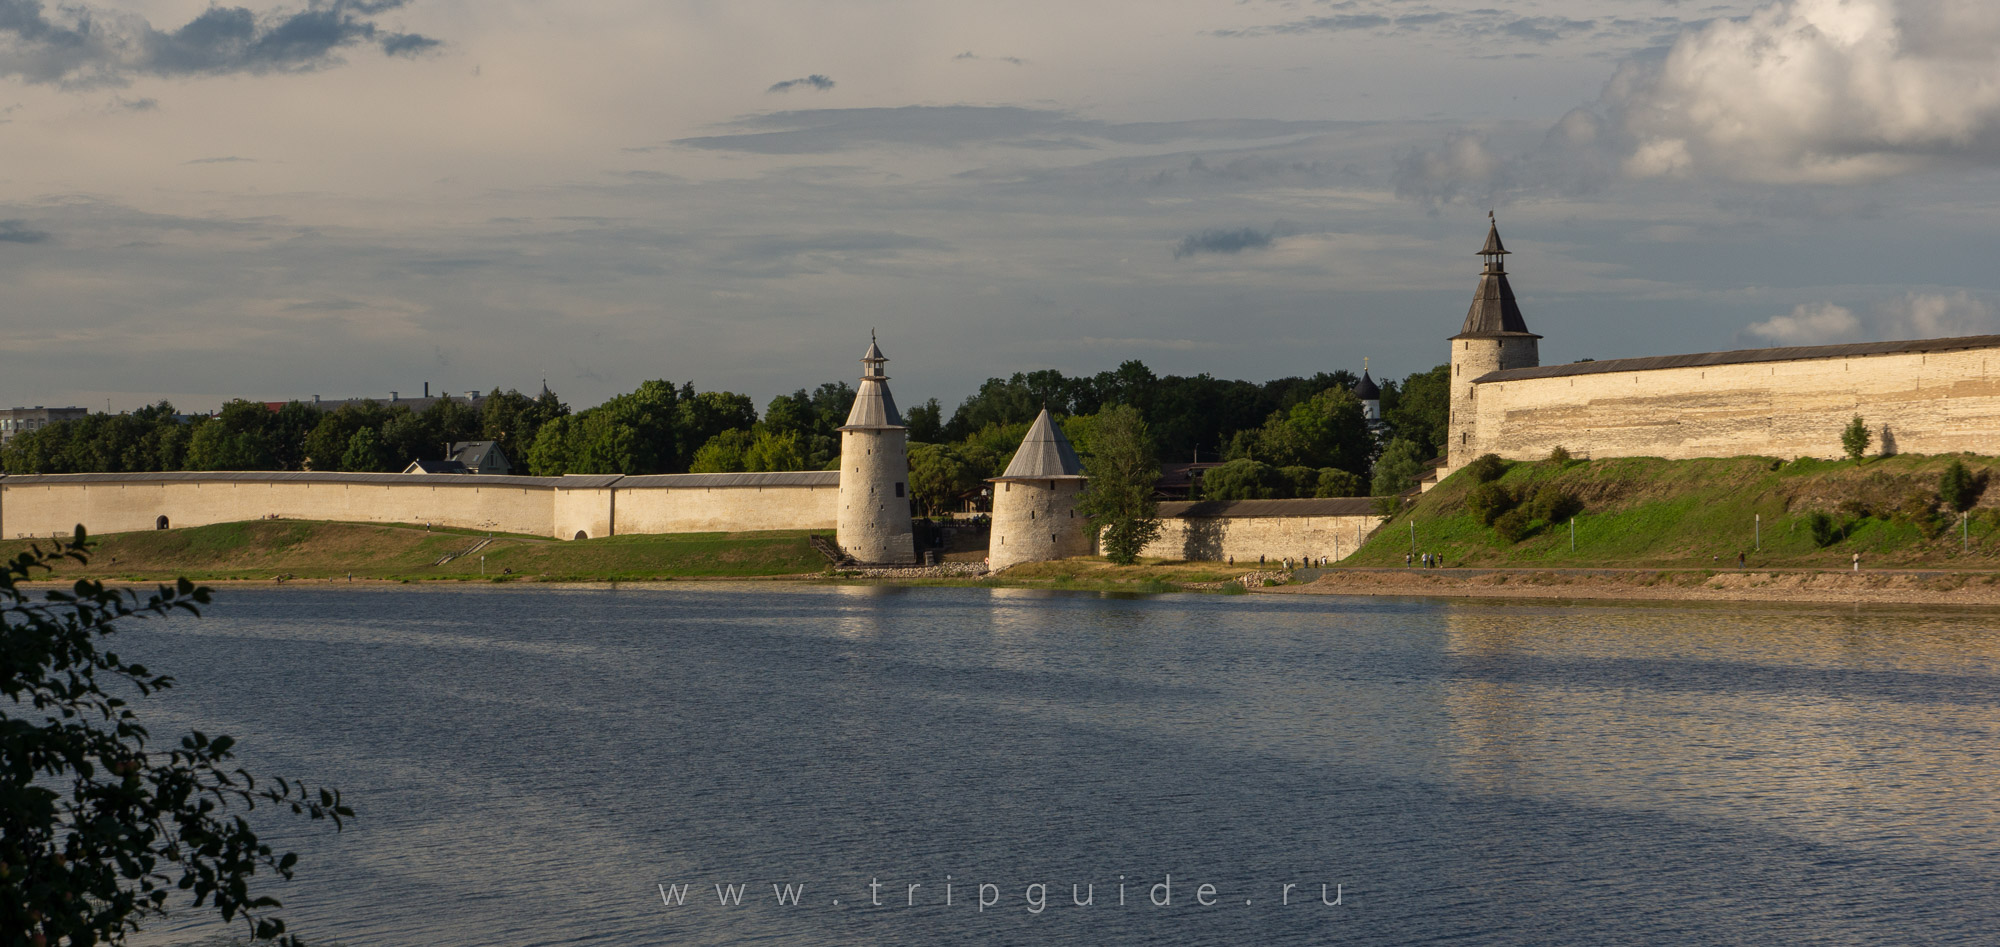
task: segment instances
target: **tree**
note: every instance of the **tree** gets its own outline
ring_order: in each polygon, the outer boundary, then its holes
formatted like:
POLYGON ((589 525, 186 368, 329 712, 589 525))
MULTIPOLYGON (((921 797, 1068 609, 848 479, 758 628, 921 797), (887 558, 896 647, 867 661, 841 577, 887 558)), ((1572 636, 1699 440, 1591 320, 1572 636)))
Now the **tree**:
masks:
POLYGON ((1975 477, 1962 461, 1954 460, 1941 475, 1939 493, 1942 500, 1952 511, 1962 513, 1972 508, 1977 502, 1985 486, 1985 477, 1975 477))
POLYGON ((944 438, 944 429, 941 411, 941 406, 936 398, 931 398, 921 404, 914 405, 905 414, 905 422, 908 429, 909 441, 917 443, 937 443, 944 438))
POLYGON ((90 544, 80 525, 73 541, 24 552, 0 568, 0 690, 12 703, 0 705, 0 927, 13 944, 85 944, 121 941, 147 918, 164 915, 176 887, 231 922, 241 920, 251 938, 295 945, 282 919, 268 913, 282 905, 270 896, 253 894, 248 883, 261 870, 291 880, 298 856, 274 851, 231 806, 253 809, 262 802, 341 827, 353 814, 337 792, 283 779, 257 781, 232 763, 235 740, 192 731, 171 751, 149 747, 151 735, 121 693, 147 696, 173 686, 174 680, 102 649, 122 619, 196 611, 210 600, 209 591, 182 579, 144 599, 85 580, 34 605, 19 584, 67 559, 86 563, 90 544))
POLYGON ((1236 459, 1207 470, 1199 480, 1200 499, 1204 501, 1225 501, 1278 498, 1282 489, 1289 489, 1278 470, 1261 462, 1248 459, 1236 459))
POLYGON ((975 470, 958 451, 948 445, 916 444, 910 447, 908 454, 910 494, 914 502, 927 515, 935 515, 948 509, 961 494, 977 488, 984 470, 975 470))
POLYGON ((1416 486, 1425 469, 1422 462, 1426 459, 1427 448, 1413 440, 1398 436, 1390 441, 1375 465, 1371 489, 1373 496, 1395 496, 1416 486))
POLYGON ((709 473, 740 472, 746 470, 746 455, 752 448, 754 441, 750 431, 742 429, 733 429, 719 432, 700 448, 694 456, 690 469, 691 473, 709 473))
POLYGON ((795 432, 778 433, 768 430, 758 431, 753 441, 744 453, 744 469, 750 471, 792 471, 805 469, 805 457, 801 448, 799 435, 795 432))
POLYGON ((1859 461, 1867 451, 1872 439, 1871 433, 1864 419, 1857 413, 1842 432, 1841 441, 1845 454, 1849 460, 1859 461))
POLYGON ((1450 366, 1446 364, 1408 376, 1397 386, 1384 386, 1383 417, 1392 427, 1396 437, 1415 442, 1420 449, 1419 461, 1442 453, 1449 427, 1450 395, 1450 366))
POLYGON ((359 472, 386 472, 390 462, 390 454, 375 429, 363 427, 353 433, 346 448, 341 457, 339 466, 341 470, 359 472))
POLYGON ((1143 547, 1156 538, 1160 531, 1154 489, 1159 477, 1159 468, 1144 419, 1134 407, 1121 404, 1098 413, 1094 456, 1086 472, 1090 476, 1077 508, 1099 530, 1106 556, 1122 566, 1133 563, 1143 547))
POLYGON ((1316 498, 1339 498, 1364 496, 1363 480, 1354 473, 1336 468, 1323 468, 1318 471, 1318 476, 1312 496, 1316 498))

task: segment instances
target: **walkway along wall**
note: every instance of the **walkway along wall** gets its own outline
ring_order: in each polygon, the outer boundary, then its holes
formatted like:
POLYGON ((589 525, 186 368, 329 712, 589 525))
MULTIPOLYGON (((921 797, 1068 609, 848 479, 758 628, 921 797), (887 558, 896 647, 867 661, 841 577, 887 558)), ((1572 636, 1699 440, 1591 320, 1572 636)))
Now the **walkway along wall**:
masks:
POLYGON ((1874 451, 1931 454, 1966 451, 1987 455, 2000 453, 2000 335, 1968 338, 1754 350, 1592 362, 1490 372, 1475 380, 1468 450, 1454 448, 1453 459, 1489 453, 1516 460, 1544 458, 1557 445, 1585 457, 1651 456, 1671 459, 1748 455, 1835 457, 1842 455, 1841 431, 1856 414, 1864 417, 1874 435, 1874 451))
POLYGON ((1333 562, 1354 553, 1383 519, 1373 511, 1374 501, 1367 498, 1332 498, 1320 499, 1212 501, 1192 503, 1160 503, 1161 536, 1142 550, 1144 556, 1187 561, 1226 561, 1233 558, 1237 565, 1256 562, 1261 555, 1270 560, 1328 557, 1333 562))
POLYGON ((618 534, 834 528, 838 471, 811 472, 638 476, 598 475, 551 478, 496 476, 289 472, 197 472, 0 476, 0 539, 66 535, 79 523, 95 534, 262 519, 267 517, 375 523, 421 523, 574 539, 618 534))

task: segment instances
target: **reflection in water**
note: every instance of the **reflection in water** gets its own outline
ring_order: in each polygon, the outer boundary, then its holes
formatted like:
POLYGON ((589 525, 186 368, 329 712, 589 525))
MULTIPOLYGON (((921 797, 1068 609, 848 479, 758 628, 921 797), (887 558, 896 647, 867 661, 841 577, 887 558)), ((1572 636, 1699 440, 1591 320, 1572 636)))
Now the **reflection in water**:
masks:
MULTIPOLYGON (((1984 616, 1884 610, 1628 606, 1197 596, 1110 598, 1080 592, 685 584, 639 589, 224 590, 214 616, 137 626, 119 650, 182 679, 146 712, 157 735, 193 728, 238 735, 251 770, 322 778, 347 790, 362 818, 341 837, 285 829, 305 858, 299 882, 280 890, 297 930, 318 940, 362 944, 939 943, 1242 944, 1975 943, 2000 924, 2000 839, 1989 798, 2000 777, 2000 640, 1984 616), (1177 885, 1216 884, 1222 902, 1150 908, 1142 893, 1170 873, 1177 885), (1281 885, 1343 884, 1340 909, 1281 906, 1281 885), (894 909, 869 904, 871 878, 896 891, 941 897, 894 909), (768 904, 770 882, 806 883, 809 903, 780 911, 768 904), (724 911, 708 885, 748 884, 765 899, 724 911), (987 882, 1006 888, 1009 906, 981 911, 961 893, 987 882), (693 883, 704 896, 669 909, 655 886, 693 883), (1096 885, 1097 905, 1066 908, 1070 883, 1096 885), (1056 904, 1033 915, 1020 899, 1038 881, 1056 904), (1120 880, 1144 884, 1123 909, 1112 903, 1120 880)), ((138 944, 189 943, 215 930, 195 919, 162 925, 138 944)))

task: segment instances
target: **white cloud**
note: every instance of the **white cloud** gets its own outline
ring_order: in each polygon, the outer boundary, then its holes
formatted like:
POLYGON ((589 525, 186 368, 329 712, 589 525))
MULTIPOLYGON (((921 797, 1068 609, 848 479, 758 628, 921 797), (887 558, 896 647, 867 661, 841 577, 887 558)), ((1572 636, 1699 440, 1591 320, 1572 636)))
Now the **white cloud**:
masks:
POLYGON ((1828 303, 1798 305, 1791 314, 1776 316, 1762 322, 1754 323, 1744 328, 1747 334, 1769 342, 1784 345, 1802 345, 1823 344, 1852 340, 1862 333, 1861 322, 1850 309, 1828 303))
POLYGON ((1933 338, 1986 334, 1994 331, 1996 322, 1993 307, 1961 290, 1951 295, 1912 292, 1900 299, 1884 304, 1877 314, 1888 337, 1933 338))
POLYGON ((1779 0, 1742 19, 1722 19, 1682 34, 1662 60, 1628 63, 1608 85, 1602 105, 1630 137, 1624 171, 1639 178, 1694 172, 1722 177, 1790 183, 1839 183, 1880 178, 1953 160, 2000 163, 2000 7, 1987 0, 1779 0))

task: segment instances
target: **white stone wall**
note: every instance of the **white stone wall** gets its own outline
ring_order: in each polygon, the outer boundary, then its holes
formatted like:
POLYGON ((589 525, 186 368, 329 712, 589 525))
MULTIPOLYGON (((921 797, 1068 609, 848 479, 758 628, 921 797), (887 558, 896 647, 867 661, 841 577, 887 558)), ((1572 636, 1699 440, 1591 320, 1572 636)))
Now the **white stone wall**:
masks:
POLYGON ((1355 516, 1163 517, 1161 536, 1142 550, 1142 556, 1188 561, 1227 561, 1233 557, 1235 565, 1256 564, 1260 555, 1271 561, 1325 557, 1334 562, 1354 553, 1382 520, 1379 516, 1355 516))
POLYGON ((907 564, 917 561, 911 523, 905 431, 899 428, 872 428, 842 431, 841 473, 839 486, 836 542, 853 558, 862 563, 907 564))
POLYGON ((659 533, 722 532, 797 529, 837 529, 838 486, 732 486, 672 488, 619 488, 616 495, 616 521, 619 534, 659 533))
POLYGON ((1076 514, 1076 505, 1085 481, 1079 479, 1003 481, 993 483, 993 505, 988 557, 990 568, 996 571, 1023 562, 1049 561, 1092 554, 1093 546, 1087 522, 1076 514))
POLYGON ((1841 457, 1841 431, 1857 413, 1865 418, 1875 436, 1871 454, 1889 445, 1897 452, 1930 454, 1967 451, 1988 455, 2000 453, 2000 348, 1889 354, 1593 374, 1482 383, 1471 403, 1471 425, 1454 416, 1452 428, 1473 434, 1465 457, 1491 452, 1510 459, 1539 459, 1559 445, 1580 457, 1653 456, 1672 459, 1748 455, 1841 457))
POLYGON ((1503 369, 1534 367, 1539 364, 1537 340, 1526 337, 1455 339, 1451 341, 1450 420, 1446 449, 1447 471, 1456 469, 1485 452, 1472 449, 1477 436, 1475 416, 1480 392, 1473 381, 1490 372, 1503 369))

